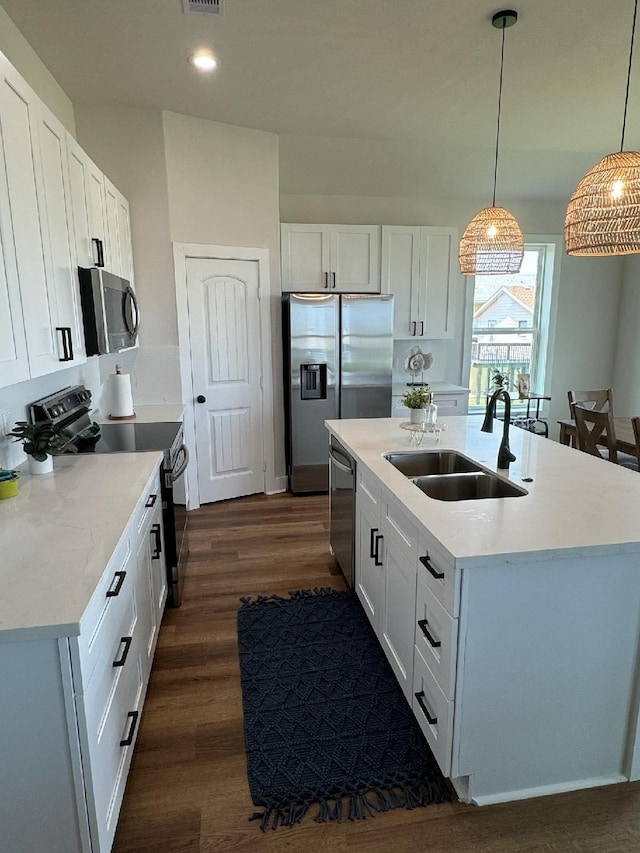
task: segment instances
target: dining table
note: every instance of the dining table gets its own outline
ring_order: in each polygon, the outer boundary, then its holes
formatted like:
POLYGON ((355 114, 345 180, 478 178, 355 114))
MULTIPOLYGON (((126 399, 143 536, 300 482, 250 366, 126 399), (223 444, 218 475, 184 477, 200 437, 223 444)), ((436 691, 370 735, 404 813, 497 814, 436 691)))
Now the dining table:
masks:
MULTIPOLYGON (((614 417, 614 427, 616 438, 616 448, 618 452, 629 454, 633 456, 637 456, 637 451, 634 433, 631 418, 627 417, 614 417)), ((559 428, 559 443, 569 446, 577 447, 577 435, 575 421, 571 419, 558 420, 559 428)))

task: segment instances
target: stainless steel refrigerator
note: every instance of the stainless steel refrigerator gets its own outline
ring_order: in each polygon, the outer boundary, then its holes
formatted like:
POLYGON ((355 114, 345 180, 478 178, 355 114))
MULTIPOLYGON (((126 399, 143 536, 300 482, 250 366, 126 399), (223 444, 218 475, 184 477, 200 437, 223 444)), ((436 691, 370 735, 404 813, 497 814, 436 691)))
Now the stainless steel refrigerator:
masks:
POLYGON ((285 391, 286 450, 288 483, 291 493, 328 492, 328 435, 324 426, 325 419, 390 417, 393 349, 393 295, 288 293, 283 295, 283 343, 285 391))

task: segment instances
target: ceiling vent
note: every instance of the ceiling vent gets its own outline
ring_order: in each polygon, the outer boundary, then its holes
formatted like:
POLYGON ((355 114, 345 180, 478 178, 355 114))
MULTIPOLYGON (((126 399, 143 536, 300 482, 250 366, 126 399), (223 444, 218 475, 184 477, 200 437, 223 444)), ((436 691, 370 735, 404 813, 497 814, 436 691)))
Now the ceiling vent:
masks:
POLYGON ((223 0, 183 0, 184 13, 187 14, 200 12, 205 13, 211 13, 221 15, 223 10, 223 0))

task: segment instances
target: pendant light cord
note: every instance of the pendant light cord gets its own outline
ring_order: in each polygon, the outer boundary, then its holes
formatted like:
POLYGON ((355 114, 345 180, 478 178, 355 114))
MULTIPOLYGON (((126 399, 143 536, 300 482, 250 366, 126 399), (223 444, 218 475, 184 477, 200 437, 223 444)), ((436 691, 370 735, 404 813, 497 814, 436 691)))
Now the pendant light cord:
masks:
MULTIPOLYGON (((495 149, 494 179, 493 186, 493 197, 492 206, 495 207, 499 148, 500 123, 501 113, 501 104, 503 81, 504 52, 506 21, 504 17, 502 20, 502 36, 501 59, 500 67, 499 90, 497 118, 496 144, 495 149)), ((638 0, 635 0, 637 9, 637 4, 638 0)))
POLYGON ((624 141, 626 125, 627 111, 629 94, 631 70, 635 35, 638 0, 635 0, 630 49, 625 98, 622 131, 621 144, 620 152, 624 151, 624 141))

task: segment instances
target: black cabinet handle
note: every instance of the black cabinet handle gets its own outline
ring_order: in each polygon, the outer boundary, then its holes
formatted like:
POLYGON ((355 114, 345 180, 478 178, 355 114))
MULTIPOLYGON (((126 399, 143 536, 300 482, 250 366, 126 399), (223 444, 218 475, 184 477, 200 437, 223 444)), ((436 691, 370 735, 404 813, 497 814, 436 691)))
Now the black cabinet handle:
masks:
POLYGON ((138 711, 133 711, 127 713, 127 718, 131 720, 129 732, 125 738, 120 741, 120 746, 123 747, 131 745, 134 735, 137 721, 139 713, 138 711))
POLYGON ((420 336, 423 336, 424 334, 424 321, 421 321, 420 324, 420 336))
POLYGON ((59 358, 60 362, 72 361, 74 357, 71 331, 71 327, 56 327, 56 331, 60 332, 61 336, 63 351, 63 356, 59 358))
POLYGON ((332 274, 332 288, 335 289, 336 287, 336 274, 334 271, 332 274))
POLYGON ((428 553, 424 556, 419 557, 419 561, 423 564, 435 579, 441 580, 445 578, 445 573, 438 572, 437 570, 430 562, 428 553))
POLYGON ((326 271, 324 274, 323 272, 324 284, 324 289, 329 289, 328 277, 328 273, 326 271))
POLYGON ((436 717, 432 717, 424 701, 424 691, 421 691, 417 693, 416 692, 415 696, 427 720, 430 725, 436 725, 438 721, 436 717))
POLYGON ((103 242, 100 238, 92 238, 92 242, 96 248, 97 258, 98 259, 94 258, 96 267, 105 267, 104 259, 104 255, 103 242))
POLYGON ((157 494, 150 494, 147 501, 144 506, 147 508, 153 507, 155 505, 157 498, 157 494))
POLYGON ((116 597, 120 592, 126 576, 126 571, 116 571, 114 574, 115 585, 106 592, 106 597, 116 597))
POLYGON ((196 399, 197 402, 201 404, 205 403, 206 401, 206 397, 203 395, 198 395, 196 399))
POLYGON ((417 322, 415 321, 413 321, 411 325, 412 325, 412 329, 411 334, 412 336, 416 336, 417 326, 417 322))
POLYGON ((378 533, 375 537, 375 548, 374 561, 374 565, 379 566, 383 566, 383 561, 379 559, 379 546, 381 542, 383 542, 384 536, 378 533))
POLYGON ((121 637, 121 642, 124 646, 120 659, 114 660, 112 666, 115 667, 120 667, 124 666, 132 643, 132 636, 121 637))
POLYGON ((157 524, 153 524, 150 531, 151 535, 155 537, 155 545, 153 553, 152 551, 151 559, 154 560, 159 559, 160 555, 162 551, 162 545, 160 529, 160 523, 155 523, 157 524))
POLYGON ((434 639, 427 627, 428 623, 427 619, 423 619, 418 621, 418 625, 422 631, 424 635, 430 644, 433 648, 437 648, 441 646, 441 642, 434 639))
POLYGON ((375 543, 374 545, 375 536, 378 532, 378 528, 371 528, 370 531, 370 558, 374 559, 375 555, 375 543))

